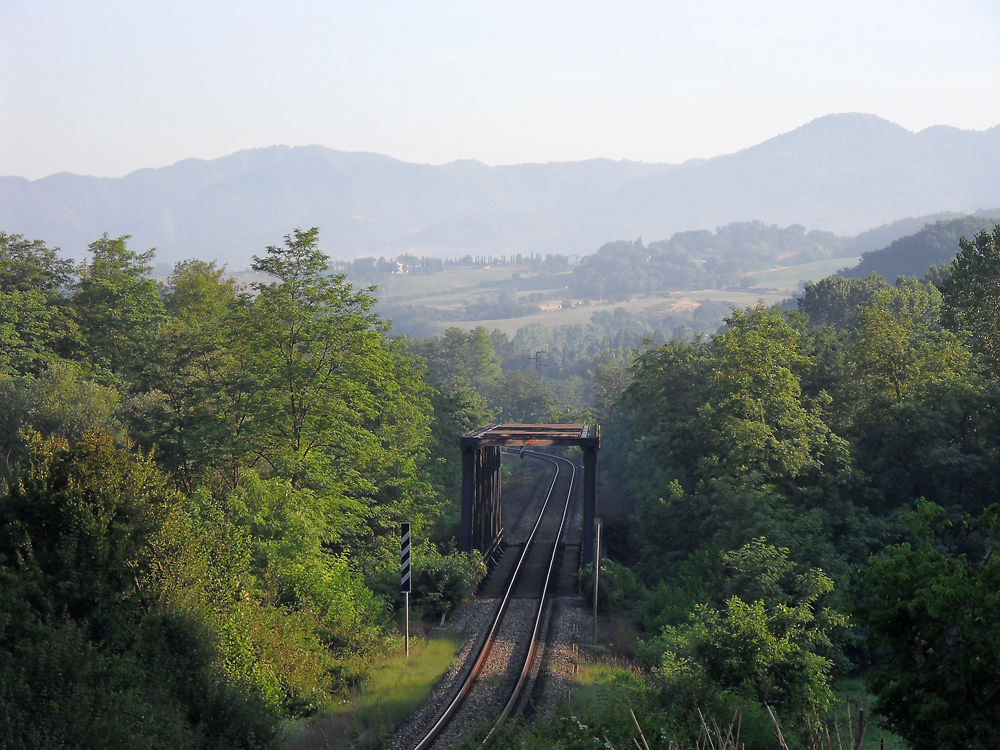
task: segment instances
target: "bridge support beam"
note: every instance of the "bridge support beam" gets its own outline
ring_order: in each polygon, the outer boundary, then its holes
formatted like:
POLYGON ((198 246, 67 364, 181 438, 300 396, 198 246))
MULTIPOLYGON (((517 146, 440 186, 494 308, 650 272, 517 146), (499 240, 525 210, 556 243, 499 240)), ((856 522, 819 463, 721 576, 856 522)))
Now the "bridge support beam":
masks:
POLYGON ((461 513, 459 539, 459 550, 463 552, 470 552, 473 548, 473 513, 475 505, 475 498, 476 474, 475 467, 478 456, 475 448, 463 446, 462 451, 462 463, 463 467, 461 513))
POLYGON ((463 473, 461 514, 459 538, 459 551, 468 552, 475 549, 489 555, 500 540, 502 531, 501 500, 501 448, 497 446, 462 446, 463 473))

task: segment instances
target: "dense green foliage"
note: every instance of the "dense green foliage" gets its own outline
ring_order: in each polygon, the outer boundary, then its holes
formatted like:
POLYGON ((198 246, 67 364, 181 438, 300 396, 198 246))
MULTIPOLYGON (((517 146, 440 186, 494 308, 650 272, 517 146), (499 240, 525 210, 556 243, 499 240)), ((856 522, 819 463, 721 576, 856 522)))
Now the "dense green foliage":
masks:
POLYGON ((873 559, 860 573, 868 594, 860 601, 859 613, 870 626, 876 640, 885 646, 889 656, 872 670, 872 683, 878 697, 878 707, 899 734, 909 739, 915 749, 983 749, 997 746, 1000 739, 997 702, 1000 686, 996 667, 1000 660, 1000 559, 996 556, 997 538, 988 535, 984 551, 982 534, 996 529, 997 505, 977 520, 966 519, 960 530, 969 553, 953 554, 942 544, 943 528, 935 534, 932 524, 942 508, 923 502, 908 518, 915 540, 889 546, 884 555, 873 559))
POLYGON ((272 736, 275 727, 264 710, 264 697, 250 687, 241 670, 222 668, 226 646, 179 596, 173 577, 183 576, 184 560, 179 558, 176 531, 184 503, 149 459, 115 447, 107 433, 90 432, 72 447, 59 440, 43 441, 36 433, 28 436, 31 451, 22 471, 0 504, 0 602, 0 695, 5 717, 0 733, 5 748, 145 746, 150 747, 252 747, 272 736))
POLYGON ((606 442, 617 441, 609 471, 635 509, 629 526, 612 525, 608 551, 636 572, 633 583, 620 573, 610 576, 611 587, 633 594, 607 602, 636 618, 646 631, 635 655, 655 671, 643 690, 686 721, 691 743, 697 735, 696 707, 724 711, 726 694, 757 717, 766 704, 776 710, 785 734, 808 742, 831 702, 830 682, 836 671, 868 674, 880 716, 914 747, 989 747, 1000 716, 1000 681, 996 679, 995 510, 1000 453, 997 413, 1000 381, 994 357, 998 229, 961 240, 955 261, 935 277, 940 286, 904 276, 891 286, 880 277, 825 279, 806 288, 795 312, 758 307, 731 313, 724 328, 709 338, 652 346, 636 356, 625 380, 615 379, 622 400, 602 399, 606 442), (967 531, 931 535, 928 507, 967 531))
MULTIPOLYGON (((254 261, 267 279, 243 290, 212 262, 180 262, 163 285, 148 279, 152 252, 132 252, 125 237, 102 237, 77 267, 40 242, 0 232, 0 744, 6 747, 260 747, 275 743, 282 722, 315 714, 359 684, 373 658, 394 644, 399 521, 409 520, 420 543, 414 547, 414 614, 438 620, 471 594, 484 572, 480 559, 452 553, 461 475, 456 437, 487 421, 602 422, 604 489, 630 516, 606 518, 601 609, 634 621, 642 634, 629 653, 635 668, 617 673, 614 705, 635 707, 662 737, 694 744, 709 713, 725 721, 741 710, 748 748, 770 746, 773 709, 787 737, 810 743, 832 704, 835 675, 866 675, 883 720, 914 747, 991 747, 1000 721, 995 501, 1000 491, 1000 227, 960 241, 954 262, 924 278, 834 277, 807 286, 793 311, 758 306, 728 312, 722 328, 690 321, 673 336, 622 309, 557 331, 530 324, 511 337, 497 331, 451 329, 432 339, 398 339, 377 313, 374 289, 357 290, 330 270, 315 229, 293 232, 254 261)), ((759 258, 837 253, 839 237, 750 223, 650 244, 622 242, 573 270, 574 283, 608 283, 602 294, 633 293, 659 272, 657 284, 724 283, 737 248, 756 242, 759 258)), ((572 736, 566 747, 593 745, 587 722, 604 721, 615 738, 631 730, 605 708, 537 730, 536 741, 572 736)))
MULTIPOLYGON (((164 286, 147 277, 153 252, 134 253, 124 237, 99 239, 76 270, 41 242, 0 234, 0 387, 4 405, 0 423, 0 601, 0 743, 5 747, 258 747, 270 744, 281 720, 313 714, 359 683, 372 656, 394 643, 391 615, 398 602, 398 523, 407 519, 422 538, 446 539, 454 486, 432 468, 446 465, 458 427, 480 421, 486 408, 471 386, 466 398, 427 385, 421 368, 372 311, 374 297, 331 275, 315 230, 296 230, 254 262, 270 281, 240 290, 213 263, 180 262, 164 286)), ((470 595, 484 572, 481 560, 445 553, 425 542, 414 596, 416 609, 436 618, 470 595)))
POLYGON ((970 348, 982 357, 984 364, 996 371, 1000 365, 1000 224, 991 232, 979 231, 971 242, 963 236, 960 240, 961 251, 954 260, 941 284, 944 303, 944 318, 946 323, 968 335, 970 348))

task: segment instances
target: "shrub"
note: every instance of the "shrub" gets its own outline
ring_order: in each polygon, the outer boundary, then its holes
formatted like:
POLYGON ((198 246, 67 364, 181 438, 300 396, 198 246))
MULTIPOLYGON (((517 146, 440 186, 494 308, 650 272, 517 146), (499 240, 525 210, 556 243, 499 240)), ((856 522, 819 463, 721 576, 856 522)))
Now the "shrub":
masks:
MULTIPOLYGON (((441 554, 430 542, 412 548, 412 573, 411 616, 417 619, 439 619, 453 611, 462 601, 472 596, 488 569, 477 552, 441 554)), ((398 563, 394 560, 379 569, 372 583, 374 590, 386 598, 397 610, 401 602, 399 571, 398 563)))

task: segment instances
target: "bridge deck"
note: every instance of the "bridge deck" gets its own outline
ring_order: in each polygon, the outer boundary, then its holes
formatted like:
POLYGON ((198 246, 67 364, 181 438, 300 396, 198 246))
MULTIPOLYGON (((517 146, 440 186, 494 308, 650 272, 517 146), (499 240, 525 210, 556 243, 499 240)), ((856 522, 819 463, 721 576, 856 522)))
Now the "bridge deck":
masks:
POLYGON ((595 424, 518 424, 491 424, 465 434, 461 440, 462 447, 476 448, 490 446, 529 445, 533 446, 566 445, 599 448, 600 438, 600 426, 595 424))

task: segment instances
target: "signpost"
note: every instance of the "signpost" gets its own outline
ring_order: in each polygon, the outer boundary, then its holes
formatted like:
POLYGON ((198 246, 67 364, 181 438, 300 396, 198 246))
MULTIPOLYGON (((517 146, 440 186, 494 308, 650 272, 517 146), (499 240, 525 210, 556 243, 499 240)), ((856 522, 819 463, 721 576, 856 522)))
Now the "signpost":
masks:
POLYGON ((410 522, 402 522, 401 527, 401 590, 404 594, 405 602, 405 632, 404 636, 405 652, 405 656, 409 657, 409 596, 411 589, 410 533, 410 522))

